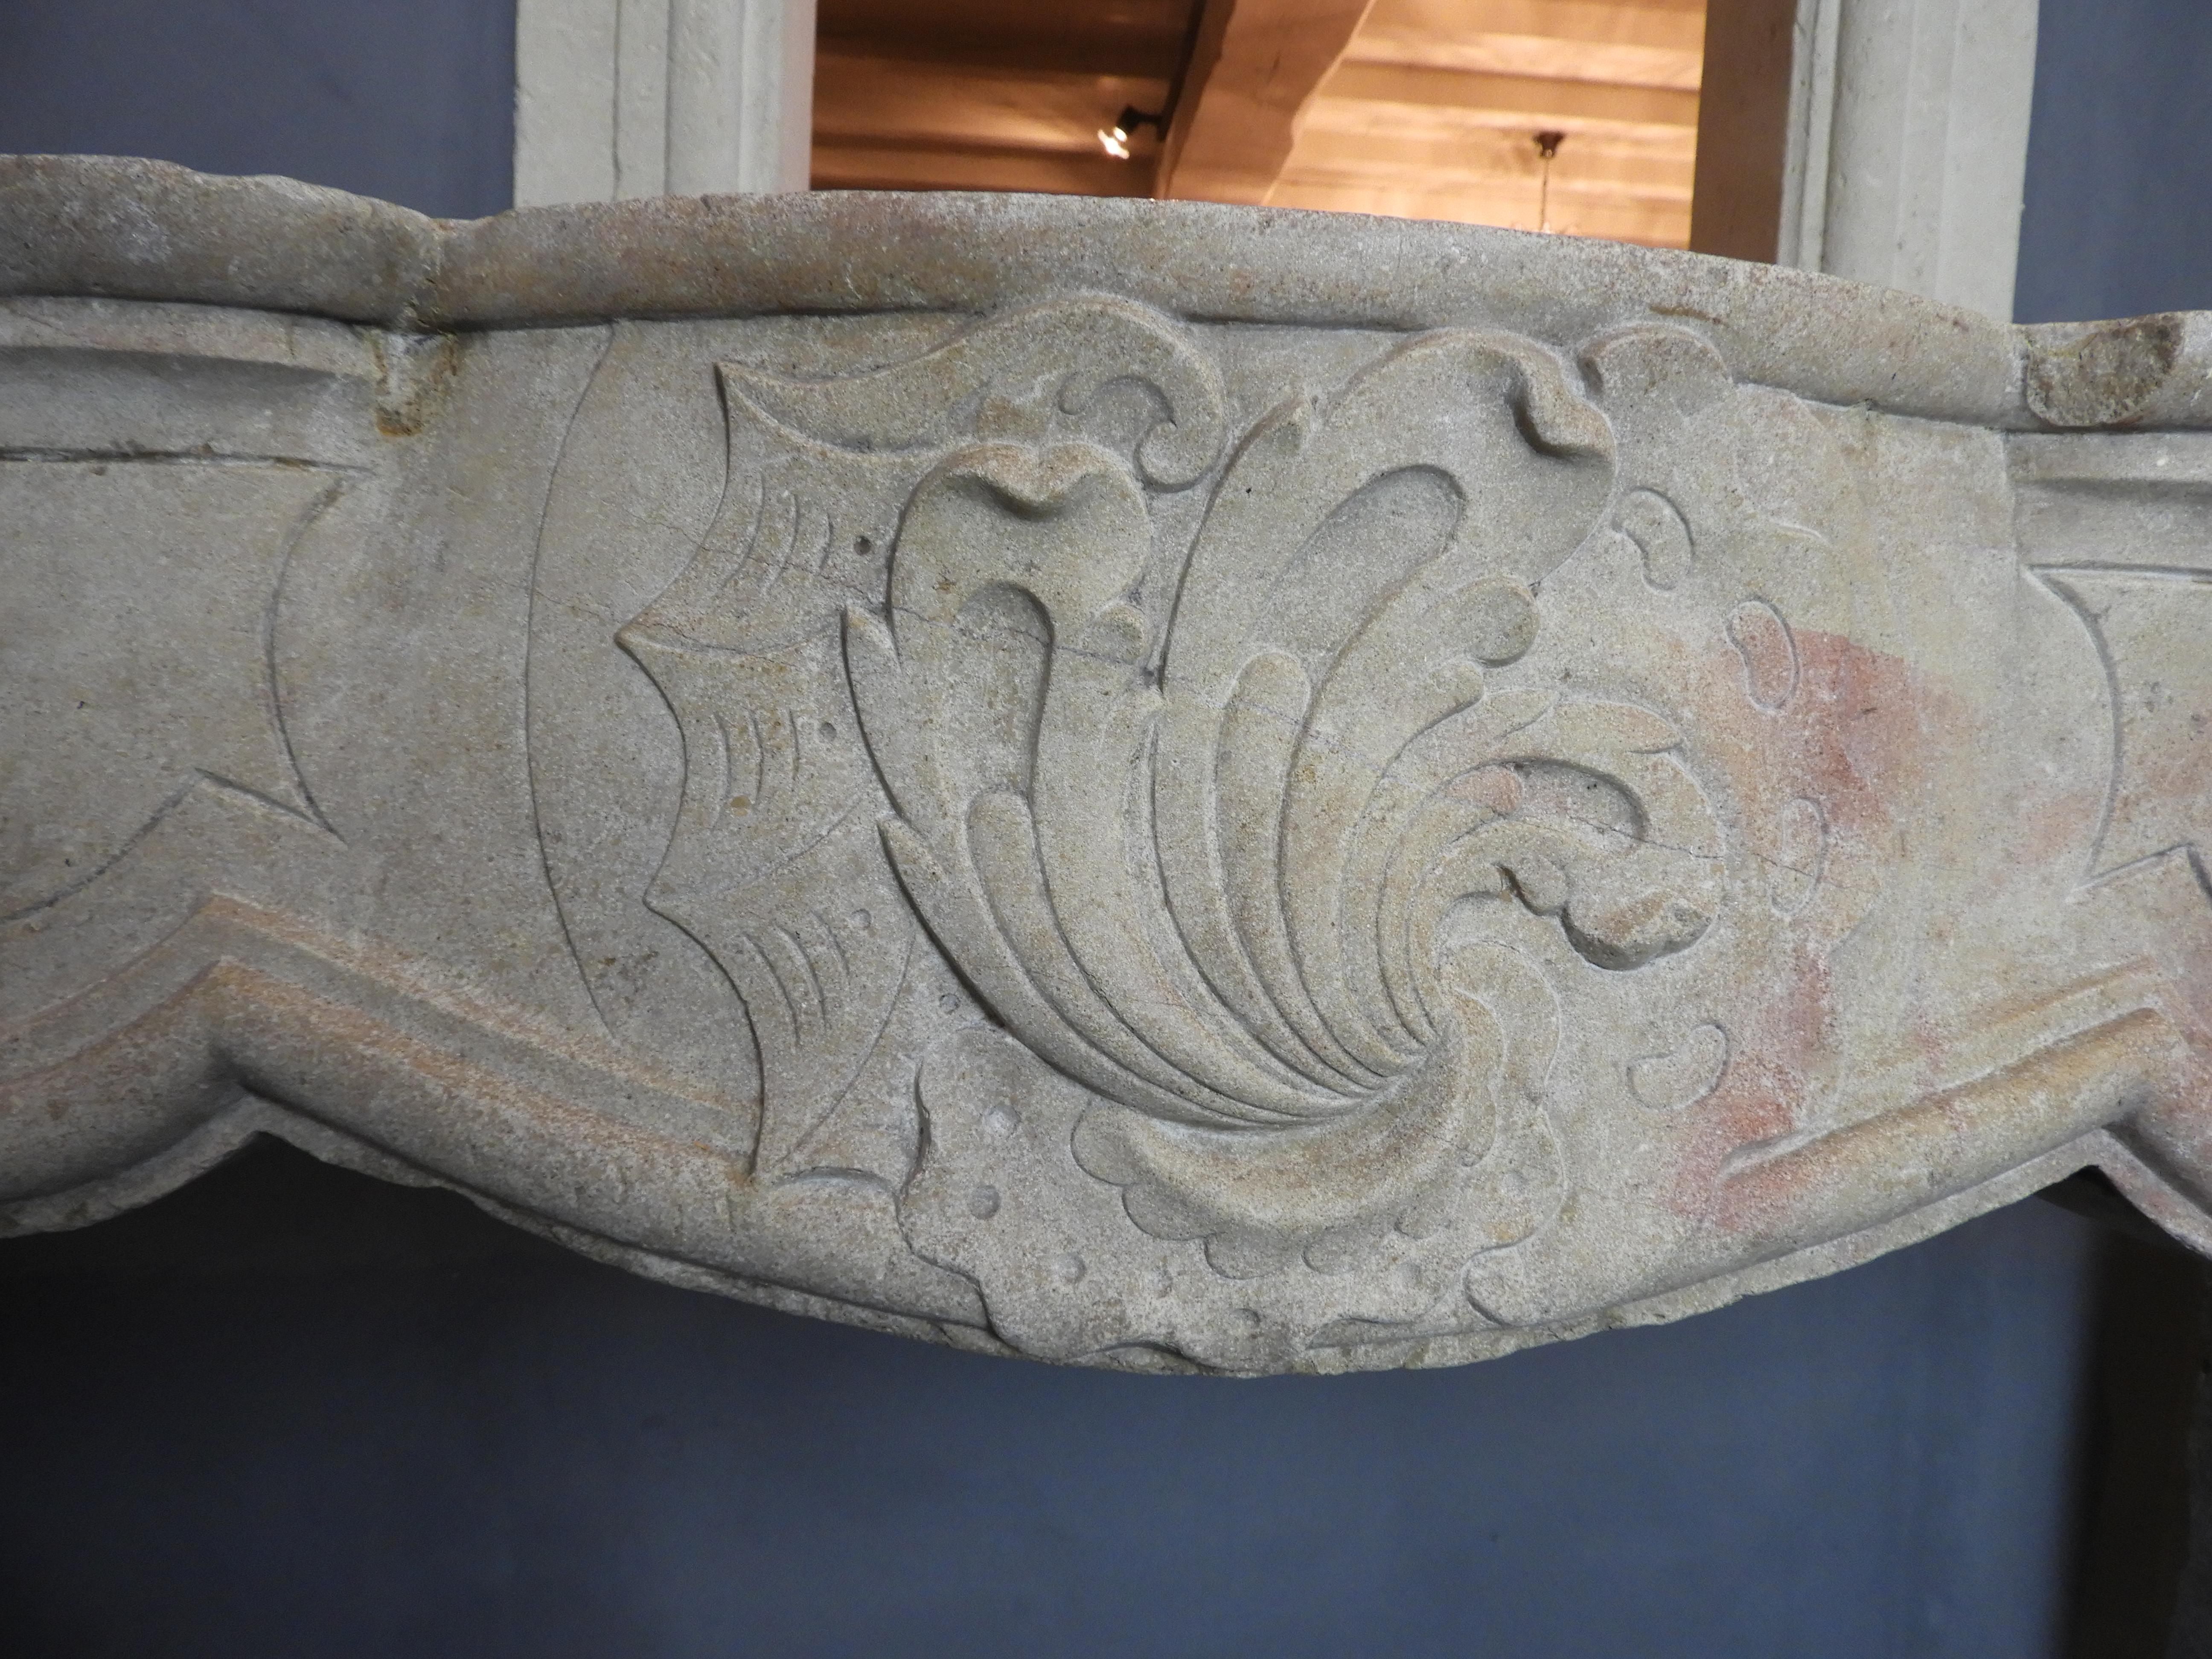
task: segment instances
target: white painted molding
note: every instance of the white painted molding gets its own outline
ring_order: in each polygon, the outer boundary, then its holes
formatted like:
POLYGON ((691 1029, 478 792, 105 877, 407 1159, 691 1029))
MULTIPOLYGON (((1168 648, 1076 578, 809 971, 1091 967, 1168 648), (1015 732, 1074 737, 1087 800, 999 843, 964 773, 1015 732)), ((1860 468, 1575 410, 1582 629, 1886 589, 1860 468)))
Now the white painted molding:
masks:
POLYGON ((517 206, 684 194, 805 190, 809 181, 815 0, 518 0, 515 179, 517 206))
POLYGON ((1901 289, 2008 319, 2011 314, 2037 40, 2037 0, 1799 0, 1778 263, 1901 289))

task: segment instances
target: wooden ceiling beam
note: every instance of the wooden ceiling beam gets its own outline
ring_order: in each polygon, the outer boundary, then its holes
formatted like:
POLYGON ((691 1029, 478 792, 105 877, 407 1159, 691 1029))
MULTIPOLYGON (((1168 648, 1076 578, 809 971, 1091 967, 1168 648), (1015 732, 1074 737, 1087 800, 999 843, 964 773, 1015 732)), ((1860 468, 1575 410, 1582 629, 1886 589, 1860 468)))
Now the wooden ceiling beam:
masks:
POLYGON ((1268 198, 1273 204, 1449 218, 1680 246, 1688 235, 1700 94, 1702 0, 1377 0, 1348 48, 1300 116, 1296 149, 1268 198), (1539 131, 1562 132, 1568 141, 1547 164, 1533 140, 1539 131))
POLYGON ((814 114, 817 143, 857 140, 931 143, 954 143, 1085 153, 1103 161, 1095 134, 1129 103, 1158 105, 1168 89, 1164 80, 966 64, 934 64, 826 52, 817 55, 814 114))
MULTIPOLYGON (((1425 185, 1394 186, 1363 180, 1342 184, 1287 182, 1277 189, 1278 204, 1289 207, 1479 223, 1528 230, 1536 228, 1537 200, 1534 189, 1480 185, 1442 187, 1425 185)), ((1591 198, 1552 200, 1553 228, 1568 234, 1598 236, 1650 246, 1679 246, 1683 208, 1680 204, 1602 194, 1591 198)))
POLYGON ((1782 214, 1798 6, 1796 0, 1711 0, 1703 82, 1709 95, 1700 118, 1695 198, 1689 242, 1692 250, 1742 259, 1771 262, 1776 258, 1782 214))
POLYGON ((1299 113, 1341 58, 1372 0, 1205 0, 1192 54, 1161 155, 1157 194, 1165 197, 1257 204, 1265 200, 1291 155, 1299 113))
POLYGON ((1439 41, 1482 33, 1516 34, 1697 52, 1702 48, 1705 0, 1376 0, 1362 32, 1364 35, 1406 36, 1439 41))
POLYGON ((1534 226, 1680 246, 1688 235, 1699 104, 1705 0, 1125 0, 1071 15, 1026 0, 821 0, 814 183, 823 188, 1035 190, 1260 202, 1534 226), (1170 115, 1164 140, 1143 126, 1130 135, 1131 159, 1109 159, 1099 141, 1125 106, 1170 115), (1554 130, 1569 141, 1546 170, 1531 137, 1554 130))
POLYGON ((817 143, 812 156, 812 183, 815 189, 929 190, 955 189, 994 191, 1028 191, 1119 197, 1149 197, 1152 193, 1152 169, 1149 162, 1119 162, 1096 151, 1053 153, 974 144, 834 141, 817 143))
MULTIPOLYGON (((1525 128, 1465 128, 1446 134, 1399 130, 1332 131, 1310 123, 1302 134, 1295 173, 1278 188, 1277 201, 1290 181, 1330 173, 1364 172, 1378 178, 1456 180, 1472 177, 1517 179, 1534 188, 1542 169, 1540 156, 1525 128)), ((1694 161, 1689 143, 1671 153, 1642 142, 1608 142, 1600 136, 1580 137, 1561 148, 1551 173, 1553 190, 1600 186, 1690 202, 1694 161)))
POLYGON ((1013 64, 1024 66, 1170 77, 1180 60, 1188 32, 1191 0, 1119 0, 1093 8, 1042 5, 1036 0, 817 0, 818 37, 824 47, 862 55, 943 61, 1013 64))
POLYGON ((1345 56, 1346 63, 1421 65, 1441 70, 1510 74, 1697 91, 1701 81, 1701 56, 1697 51, 1504 33, 1475 33, 1445 40, 1374 29, 1363 27, 1345 56))
POLYGON ((1345 62, 1328 76, 1321 92, 1328 100, 1480 109, 1566 124, 1585 118, 1629 125, 1697 128, 1699 94, 1664 88, 1431 68, 1428 66, 1345 62))

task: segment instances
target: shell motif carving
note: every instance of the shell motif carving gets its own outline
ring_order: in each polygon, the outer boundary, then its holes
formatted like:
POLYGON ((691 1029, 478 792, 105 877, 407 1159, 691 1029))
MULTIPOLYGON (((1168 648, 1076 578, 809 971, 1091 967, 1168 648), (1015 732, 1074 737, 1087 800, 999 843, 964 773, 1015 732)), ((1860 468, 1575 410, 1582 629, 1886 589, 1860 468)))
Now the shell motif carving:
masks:
POLYGON ((1073 1136, 1077 1162, 1122 1192, 1129 1217, 1156 1238, 1204 1238, 1212 1266, 1233 1278, 1348 1265, 1386 1232, 1417 1240, 1471 1220, 1474 1249, 1524 1237, 1558 1194, 1557 1157, 1535 1094, 1558 1036, 1553 995, 1527 957, 1489 936, 1485 912, 1506 904, 1553 919, 1589 963, 1625 970, 1693 943, 1717 907, 1717 830, 1665 720, 1639 708, 1486 684, 1529 647, 1537 623, 1529 590, 1597 524, 1610 492, 1609 431, 1548 355, 1521 340, 1455 331, 1404 345, 1327 405, 1292 403, 1262 419, 1224 469, 1161 628, 1134 599, 1153 553, 1142 475, 1158 430, 1131 464, 1094 441, 975 442, 944 457, 908 501, 892 556, 887 608, 847 612, 844 650, 863 731, 895 810, 882 832, 903 885, 945 952, 1021 1044, 1094 1097, 1073 1136))

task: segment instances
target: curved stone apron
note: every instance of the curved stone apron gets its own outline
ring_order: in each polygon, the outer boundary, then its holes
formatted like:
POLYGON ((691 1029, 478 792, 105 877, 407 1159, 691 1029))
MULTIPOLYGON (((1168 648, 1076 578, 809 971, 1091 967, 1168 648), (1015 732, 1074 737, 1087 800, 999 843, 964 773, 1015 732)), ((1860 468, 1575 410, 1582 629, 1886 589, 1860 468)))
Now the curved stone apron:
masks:
POLYGON ((2212 1249, 2212 318, 2025 329, 1832 279, 1687 255, 1455 226, 1117 199, 854 194, 650 200, 447 223, 307 185, 88 158, 11 158, 0 179, 0 1228, 82 1225, 170 1190, 261 1133, 379 1176, 454 1187, 499 1216, 656 1278, 977 1350, 1129 1368, 1257 1372, 1460 1363, 1612 1325, 1673 1318, 1868 1259, 2095 1164, 2174 1234, 2212 1249))

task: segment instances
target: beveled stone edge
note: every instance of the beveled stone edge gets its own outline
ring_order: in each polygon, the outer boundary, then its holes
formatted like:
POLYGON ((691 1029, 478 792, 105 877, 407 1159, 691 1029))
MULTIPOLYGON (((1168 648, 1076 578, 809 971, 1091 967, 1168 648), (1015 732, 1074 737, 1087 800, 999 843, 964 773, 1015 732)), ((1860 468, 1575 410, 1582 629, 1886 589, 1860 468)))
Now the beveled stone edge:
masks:
POLYGON ((981 193, 851 192, 680 198, 524 209, 473 222, 439 221, 391 204, 279 177, 226 178, 131 157, 0 155, 0 296, 90 296, 253 307, 424 332, 588 324, 611 319, 921 310, 981 312, 1073 289, 1114 293, 1193 320, 1409 331, 1450 325, 1507 328, 1566 345, 1631 323, 1674 322, 1708 337, 1743 378, 1832 404, 2016 429, 2212 424, 2212 313, 2027 329, 1895 291, 1806 272, 1692 253, 1467 225, 1197 203, 981 193))
POLYGON ((245 307, 404 327, 436 279, 447 231, 441 223, 406 209, 280 177, 236 178, 199 173, 173 164, 127 157, 0 156, 0 295, 96 297, 245 307))

